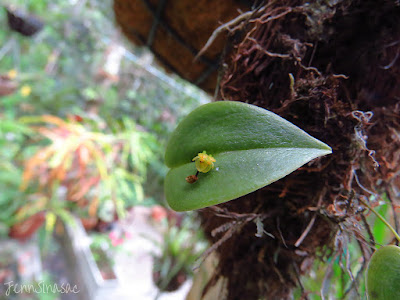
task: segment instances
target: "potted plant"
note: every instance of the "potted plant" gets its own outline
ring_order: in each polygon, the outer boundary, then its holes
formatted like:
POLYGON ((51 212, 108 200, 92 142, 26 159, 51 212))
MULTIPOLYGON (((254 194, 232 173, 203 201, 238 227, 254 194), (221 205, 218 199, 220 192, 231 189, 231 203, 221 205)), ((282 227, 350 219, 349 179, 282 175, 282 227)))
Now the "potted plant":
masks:
POLYGON ((206 245, 202 232, 198 230, 198 225, 193 215, 185 215, 182 221, 178 219, 182 216, 178 215, 174 218, 165 219, 167 225, 163 235, 162 242, 155 242, 160 250, 160 253, 153 254, 154 258, 153 273, 153 281, 160 291, 165 291, 169 292, 177 290, 193 272, 193 266, 205 249, 206 245))

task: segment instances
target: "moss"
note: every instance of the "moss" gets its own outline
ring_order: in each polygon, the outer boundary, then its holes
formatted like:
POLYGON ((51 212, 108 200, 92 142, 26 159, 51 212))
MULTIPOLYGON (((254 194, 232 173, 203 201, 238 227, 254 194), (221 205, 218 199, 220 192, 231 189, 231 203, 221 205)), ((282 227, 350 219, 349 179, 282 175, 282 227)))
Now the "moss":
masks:
MULTIPOLYGON (((251 21, 246 29, 247 35, 235 45, 235 51, 224 59, 227 67, 221 81, 220 92, 222 98, 232 100, 249 102, 273 111, 332 147, 333 155, 318 159, 281 180, 241 199, 218 206, 226 217, 218 217, 213 209, 203 210, 204 227, 210 233, 209 238, 216 244, 223 234, 212 235, 213 230, 226 223, 228 218, 237 221, 237 228, 229 232, 230 238, 216 248, 220 258, 219 268, 210 285, 220 276, 229 277, 229 299, 283 299, 290 298, 292 290, 298 283, 298 275, 307 273, 312 260, 324 249, 323 257, 330 257, 334 251, 343 251, 344 246, 338 246, 337 234, 355 236, 361 240, 359 222, 363 217, 364 209, 357 199, 369 197, 371 193, 381 194, 392 188, 396 177, 399 173, 400 143, 400 95, 399 82, 400 60, 396 60, 400 47, 400 26, 398 19, 400 8, 395 1, 315 1, 305 6, 299 1, 278 1, 268 6, 263 15, 251 21), (240 215, 257 214, 263 221, 264 229, 276 238, 265 235, 262 239, 255 236, 256 230, 253 222, 240 222, 240 215), (289 74, 296 80, 291 91, 289 74)), ((365 242, 362 251, 368 256, 369 248, 365 242)))

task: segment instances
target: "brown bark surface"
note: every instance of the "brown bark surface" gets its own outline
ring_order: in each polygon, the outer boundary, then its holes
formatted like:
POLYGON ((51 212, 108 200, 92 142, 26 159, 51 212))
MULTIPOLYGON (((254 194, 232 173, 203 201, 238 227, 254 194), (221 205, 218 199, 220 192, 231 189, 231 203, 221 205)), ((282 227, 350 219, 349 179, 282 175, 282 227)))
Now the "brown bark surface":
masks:
POLYGON ((204 226, 220 257, 219 267, 210 285, 221 276, 229 277, 228 290, 230 299, 289 299, 295 286, 299 285, 299 275, 308 273, 314 259, 341 258, 351 237, 357 239, 363 253, 363 271, 374 245, 364 230, 369 225, 363 222, 366 211, 361 201, 375 200, 370 204, 377 206, 382 194, 387 193, 396 206, 395 192, 400 170, 400 58, 400 9, 398 1, 306 1, 270 1, 244 26, 241 39, 236 42, 233 53, 226 57, 224 75, 220 83, 220 94, 223 99, 248 102, 273 111, 332 147, 332 155, 315 160, 279 181, 251 194, 217 207, 203 210, 204 226), (257 218, 262 221, 264 229, 269 233, 260 238, 255 236, 256 227, 253 221, 257 218))
POLYGON ((195 60, 196 55, 207 41, 211 33, 219 26, 240 14, 238 9, 248 10, 250 6, 246 1, 228 0, 221 1, 209 0, 114 0, 114 9, 117 22, 126 36, 135 44, 149 47, 161 64, 168 70, 197 85, 209 93, 214 93, 217 80, 220 57, 226 41, 226 33, 219 35, 213 44, 203 56, 195 60))

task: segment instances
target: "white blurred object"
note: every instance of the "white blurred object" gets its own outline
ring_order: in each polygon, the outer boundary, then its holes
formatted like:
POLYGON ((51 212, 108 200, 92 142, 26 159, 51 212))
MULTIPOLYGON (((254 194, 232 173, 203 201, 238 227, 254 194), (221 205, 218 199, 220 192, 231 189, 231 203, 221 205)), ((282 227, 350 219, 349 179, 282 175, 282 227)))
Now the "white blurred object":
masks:
POLYGON ((103 69, 106 72, 112 76, 118 76, 119 71, 120 69, 121 61, 125 53, 125 49, 121 46, 114 44, 113 44, 107 49, 106 53, 106 57, 103 69))

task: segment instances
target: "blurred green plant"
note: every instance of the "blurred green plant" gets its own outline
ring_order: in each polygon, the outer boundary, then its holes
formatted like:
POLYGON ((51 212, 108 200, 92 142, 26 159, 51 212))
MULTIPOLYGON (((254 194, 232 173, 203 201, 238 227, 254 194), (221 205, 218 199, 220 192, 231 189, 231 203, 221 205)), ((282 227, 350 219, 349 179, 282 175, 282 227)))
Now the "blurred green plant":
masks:
MULTIPOLYGON (((200 104, 199 98, 205 98, 196 88, 177 78, 170 80, 177 83, 178 89, 150 71, 153 58, 144 50, 136 51, 139 61, 133 60, 120 48, 123 43, 113 22, 111 1, 17 0, 4 0, 1 4, 14 6, 21 10, 34 14, 44 22, 43 30, 30 38, 8 29, 6 10, 0 8, 0 76, 8 85, 3 95, 0 88, 0 187, 0 233, 24 239, 41 226, 39 238, 44 246, 48 243, 57 218, 70 223, 74 214, 81 217, 84 224, 90 227, 97 223, 114 221, 116 215, 123 216, 126 209, 136 204, 151 205, 164 202, 163 181, 167 170, 163 162, 163 149, 170 133, 179 119, 200 104), (116 53, 122 57, 114 65, 119 66, 113 73, 105 67, 116 53)), ((94 254, 101 261, 100 252, 95 251, 107 244, 112 253, 121 247, 120 239, 100 233, 93 243, 94 254)))
POLYGON ((199 230, 199 225, 195 214, 186 214, 184 215, 173 215, 176 217, 165 218, 165 229, 161 242, 153 241, 161 253, 153 253, 154 260, 153 271, 153 279, 160 291, 172 291, 177 289, 189 277, 193 275, 193 269, 196 262, 207 247, 207 244, 201 230, 199 230))
POLYGON ((23 157, 25 153, 24 144, 27 138, 32 132, 29 127, 25 126, 12 117, 0 116, 0 190, 2 191, 0 194, 0 224, 3 224, 0 228, 0 236, 8 233, 7 228, 15 222, 15 214, 18 208, 26 203, 26 195, 18 189, 21 183, 22 171, 20 164, 18 163, 23 157))
MULTIPOLYGON (((0 31, 0 68, 0 74, 13 74, 13 80, 19 91, 2 98, 2 105, 10 116, 39 115, 48 114, 64 118, 71 114, 87 114, 94 119, 98 116, 108 124, 120 122, 128 117, 156 136, 156 142, 161 148, 165 146, 169 134, 174 128, 177 120, 199 105, 206 97, 194 87, 178 78, 165 80, 168 76, 160 71, 154 72, 155 68, 151 66, 152 58, 145 50, 136 49, 137 57, 122 48, 123 43, 112 20, 112 10, 109 2, 97 1, 79 1, 72 3, 59 0, 51 1, 47 0, 33 1, 16 0, 10 1, 5 0, 3 4, 15 6, 24 11, 36 14, 45 24, 44 29, 32 38, 25 37, 8 29, 5 10, 0 10, 0 21, 5 29, 0 31), (26 89, 24 97, 21 93, 24 86, 30 89, 29 94, 26 89), (108 65, 115 65, 114 70, 109 70, 108 65)), ((153 203, 164 201, 162 185, 166 172, 163 162, 163 151, 156 152, 148 167, 147 178, 144 183, 147 196, 153 198, 153 203)), ((126 176, 122 172, 117 176, 126 176)))

